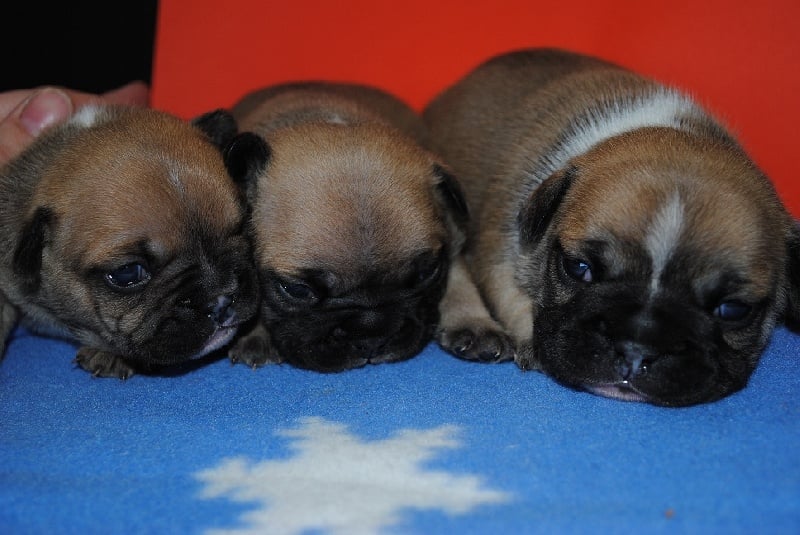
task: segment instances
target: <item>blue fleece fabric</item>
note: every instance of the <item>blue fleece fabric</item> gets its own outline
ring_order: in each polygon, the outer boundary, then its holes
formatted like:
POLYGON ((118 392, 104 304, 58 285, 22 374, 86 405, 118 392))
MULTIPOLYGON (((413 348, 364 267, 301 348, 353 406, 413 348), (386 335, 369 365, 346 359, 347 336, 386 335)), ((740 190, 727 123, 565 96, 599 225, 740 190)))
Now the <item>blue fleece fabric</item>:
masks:
POLYGON ((181 374, 160 377, 136 376, 126 381, 94 378, 71 363, 75 346, 16 330, 0 368, 0 533, 200 533, 216 529, 239 533, 355 533, 358 525, 366 532, 407 533, 539 533, 568 532, 621 533, 800 533, 800 337, 782 328, 778 329, 747 389, 721 401, 689 408, 671 409, 610 400, 567 389, 537 372, 522 372, 512 364, 486 365, 458 361, 431 344, 414 360, 327 375, 276 365, 254 370, 219 359, 181 374))

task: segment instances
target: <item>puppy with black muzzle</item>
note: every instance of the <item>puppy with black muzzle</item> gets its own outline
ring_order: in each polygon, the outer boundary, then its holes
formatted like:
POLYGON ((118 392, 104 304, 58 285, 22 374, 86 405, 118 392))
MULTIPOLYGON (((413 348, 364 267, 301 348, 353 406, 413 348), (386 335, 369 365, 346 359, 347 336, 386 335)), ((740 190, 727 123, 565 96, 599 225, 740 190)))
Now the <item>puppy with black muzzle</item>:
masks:
MULTIPOLYGON (((220 148, 235 139, 236 125, 231 115, 223 111, 206 114, 191 125, 169 115, 146 109, 92 106, 80 110, 70 121, 45 133, 20 156, 0 170, 0 309, 0 338, 3 342, 19 318, 35 331, 77 340, 81 345, 76 358, 78 365, 97 376, 126 378, 135 373, 205 355, 229 343, 239 326, 257 313, 257 280, 246 240, 240 233, 245 212, 243 195, 225 168, 220 148)), ((247 180, 246 171, 256 163, 230 160, 239 180, 247 180)), ((239 159, 261 154, 255 146, 253 154, 238 150, 239 159)))
MULTIPOLYGON (((250 94, 232 109, 241 128, 261 135, 269 146, 270 159, 248 194, 251 207, 251 233, 262 292, 261 322, 228 353, 232 361, 257 366, 269 362, 286 362, 307 369, 330 372, 413 357, 430 341, 438 318, 438 305, 446 285, 451 260, 461 249, 466 209, 458 185, 441 167, 433 155, 421 147, 427 134, 419 119, 404 103, 377 89, 355 85, 310 82, 276 86, 250 94)), ((232 146, 229 155, 248 147, 244 140, 232 146)))
POLYGON ((562 383, 609 397, 670 406, 689 405, 718 399, 744 387, 777 322, 784 321, 792 330, 800 328, 800 233, 771 185, 730 134, 687 96, 604 61, 557 50, 529 50, 504 55, 486 62, 432 102, 424 114, 435 148, 460 177, 473 217, 467 255, 475 286, 468 280, 451 290, 462 302, 442 312, 441 345, 464 358, 485 359, 502 346, 496 360, 514 358, 521 367, 540 369, 562 383))

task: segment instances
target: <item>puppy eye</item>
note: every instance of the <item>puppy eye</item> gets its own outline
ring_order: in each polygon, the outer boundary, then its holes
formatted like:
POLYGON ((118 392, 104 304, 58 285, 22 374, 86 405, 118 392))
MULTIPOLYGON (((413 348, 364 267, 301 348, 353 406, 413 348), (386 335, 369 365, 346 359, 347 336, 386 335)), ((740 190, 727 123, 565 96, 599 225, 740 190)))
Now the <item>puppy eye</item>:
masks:
POLYGON ((417 271, 416 276, 416 283, 419 285, 423 284, 436 278, 440 272, 441 268, 441 264, 437 262, 437 263, 422 267, 417 271))
POLYGON ((714 310, 714 315, 724 321, 730 321, 732 322, 744 320, 750 312, 752 308, 751 306, 741 302, 735 301, 722 301, 714 310))
POLYGON ((131 289, 143 284, 150 280, 151 276, 150 272, 140 263, 131 263, 122 266, 106 274, 105 277, 108 283, 117 288, 126 289, 131 289))
POLYGON ((284 294, 293 299, 302 300, 309 300, 315 298, 316 294, 312 288, 305 284, 299 283, 280 282, 279 287, 284 294))
POLYGON ((582 260, 565 256, 563 256, 562 264, 565 272, 572 278, 578 281, 588 283, 593 281, 593 275, 591 267, 588 263, 582 260))

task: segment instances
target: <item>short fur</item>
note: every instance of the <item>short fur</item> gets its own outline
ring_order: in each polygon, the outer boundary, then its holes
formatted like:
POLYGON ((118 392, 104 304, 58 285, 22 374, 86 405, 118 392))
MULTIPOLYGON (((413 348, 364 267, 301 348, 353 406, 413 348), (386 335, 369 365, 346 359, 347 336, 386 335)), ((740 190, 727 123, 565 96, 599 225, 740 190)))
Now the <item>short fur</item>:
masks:
POLYGON ((466 298, 443 312, 441 341, 445 348, 466 358, 485 358, 487 347, 501 348, 496 360, 514 358, 521 367, 540 369, 567 385, 613 397, 676 406, 715 400, 744 387, 777 321, 797 329, 800 252, 797 227, 781 204, 771 184, 728 133, 687 96, 604 61, 566 52, 546 49, 515 52, 491 59, 435 99, 423 114, 436 149, 460 177, 473 217, 466 257, 471 276, 449 291, 466 298))
POLYGON ((195 127, 168 115, 151 110, 115 107, 86 107, 67 123, 43 134, 28 150, 0 170, 0 306, 3 310, 0 334, 3 344, 19 317, 34 330, 78 340, 77 364, 96 375, 125 378, 136 372, 204 355, 228 342, 242 322, 252 318, 257 310, 256 278, 246 240, 240 233, 244 212, 242 195, 223 164, 221 146, 230 143, 237 131, 231 114, 217 111, 197 119, 195 127))
POLYGON ((427 136, 419 118, 403 103, 380 90, 356 85, 309 82, 272 87, 248 95, 232 110, 241 127, 263 136, 269 147, 270 159, 249 195, 252 213, 251 231, 262 290, 262 322, 230 352, 231 359, 256 366, 269 362, 285 362, 314 370, 330 372, 376 363, 405 359, 417 354, 430 339, 438 319, 438 305, 445 288, 451 258, 460 252, 467 213, 459 186, 432 154, 421 147, 427 136))

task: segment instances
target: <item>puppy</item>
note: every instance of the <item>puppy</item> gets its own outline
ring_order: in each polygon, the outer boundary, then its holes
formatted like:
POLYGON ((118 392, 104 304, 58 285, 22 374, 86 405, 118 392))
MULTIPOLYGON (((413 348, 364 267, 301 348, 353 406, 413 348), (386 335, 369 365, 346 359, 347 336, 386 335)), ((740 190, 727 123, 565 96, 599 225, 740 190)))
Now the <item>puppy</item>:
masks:
MULTIPOLYGON (((77 364, 97 376, 126 378, 138 371, 202 356, 229 343, 239 326, 257 312, 257 280, 246 240, 240 233, 244 217, 243 196, 224 166, 221 147, 236 139, 236 124, 228 112, 207 113, 192 125, 153 110, 96 106, 83 108, 67 123, 43 134, 26 152, 0 170, 0 338, 3 342, 19 317, 37 332, 68 337, 82 344, 77 353, 77 364)), ((231 159, 228 163, 241 171, 236 178, 246 180, 246 171, 257 163, 231 159)), ((238 151, 240 159, 261 154, 256 152, 238 151)))
MULTIPOLYGON (((232 110, 241 127, 262 136, 269 148, 269 161, 248 194, 251 207, 250 229, 262 291, 261 322, 229 352, 231 360, 253 366, 282 361, 304 368, 327 372, 404 359, 417 354, 431 339, 438 317, 438 305, 446 285, 451 259, 460 252, 467 209, 457 183, 421 145, 427 140, 421 121, 405 104, 377 89, 355 85, 308 82, 271 87, 248 95, 232 110)), ((239 146, 248 149, 244 139, 227 153, 235 156, 239 146)))
POLYGON ((800 234, 769 182, 731 135, 687 96, 600 60, 556 50, 529 50, 507 54, 488 61, 435 99, 423 113, 435 147, 461 180, 473 216, 467 255, 476 289, 468 278, 450 289, 456 306, 443 310, 441 344, 463 358, 482 359, 502 348, 496 360, 515 358, 520 367, 540 369, 566 385, 618 399, 678 407, 715 400, 744 387, 778 320, 800 328, 800 234))

